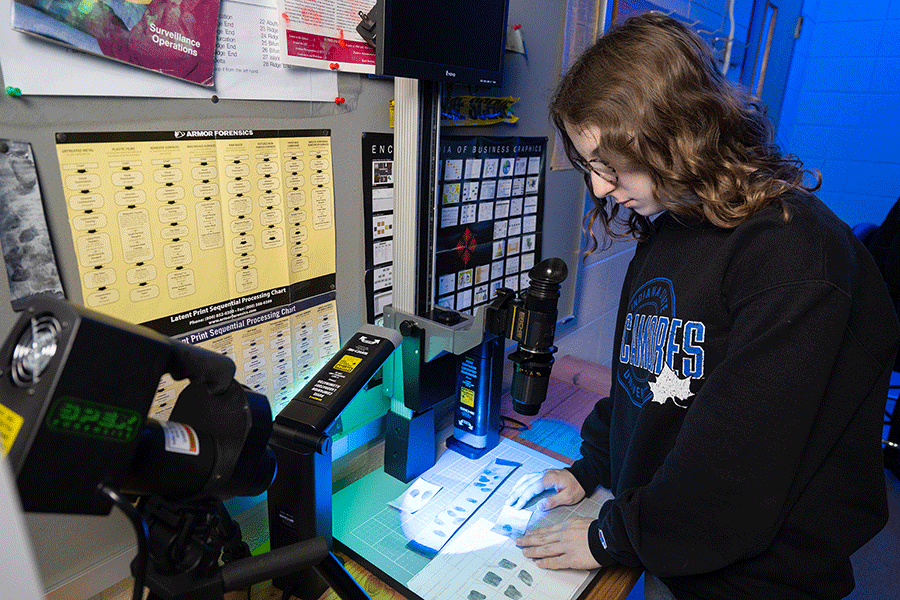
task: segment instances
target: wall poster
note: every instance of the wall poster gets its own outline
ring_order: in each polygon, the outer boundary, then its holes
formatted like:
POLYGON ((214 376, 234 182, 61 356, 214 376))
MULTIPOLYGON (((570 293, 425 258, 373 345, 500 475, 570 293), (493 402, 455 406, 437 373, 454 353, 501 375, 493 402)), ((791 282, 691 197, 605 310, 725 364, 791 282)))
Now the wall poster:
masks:
POLYGON ((30 143, 0 138, 0 246, 5 264, 11 303, 14 310, 22 310, 30 297, 35 294, 46 293, 65 297, 43 207, 38 175, 30 143))
MULTIPOLYGON (((435 267, 436 288, 433 292, 435 304, 470 314, 490 300, 501 286, 519 292, 529 285, 528 271, 541 260, 542 222, 545 183, 544 179, 547 139, 543 137, 442 136, 441 140, 438 181, 438 204, 435 267)), ((391 300, 392 271, 393 169, 393 135, 368 133, 363 135, 363 188, 365 219, 369 226, 366 239, 366 279, 369 322, 376 323, 391 300)))
POLYGON ((47 0, 39 3, 29 0, 14 0, 12 4, 12 26, 16 30, 79 50, 153 71, 204 86, 213 86, 218 21, 220 0, 168 0, 164 2, 136 1, 115 1, 95 2, 71 0, 47 0))
POLYGON ((542 222, 544 199, 544 173, 547 139, 518 137, 464 137, 446 136, 441 139, 436 253, 435 304, 466 313, 473 313, 477 307, 487 303, 501 286, 518 292, 529 286, 528 270, 541 260, 542 222))
MULTIPOLYGON (((324 294, 176 337, 181 341, 227 355, 236 365, 235 379, 267 397, 274 416, 278 413, 340 348, 336 301, 334 292, 324 294)), ((180 393, 187 385, 187 380, 176 381, 166 374, 161 381, 148 416, 160 420, 167 419, 180 393)))
POLYGON ((367 294, 367 323, 381 324, 384 307, 392 304, 393 217, 393 133, 363 133, 362 137, 364 221, 367 225, 365 243, 366 252, 365 279, 367 294))
POLYGON ((359 12, 368 13, 373 7, 375 0, 278 0, 278 8, 281 45, 281 60, 284 64, 371 74, 375 72, 375 51, 355 29, 360 21, 359 12))
POLYGON ((128 322, 144 325, 166 335, 207 346, 233 357, 238 367, 238 380, 259 391, 264 389, 274 407, 299 390, 298 375, 312 375, 339 348, 335 299, 335 230, 330 130, 288 131, 191 131, 57 134, 57 150, 84 301, 87 307, 128 322))

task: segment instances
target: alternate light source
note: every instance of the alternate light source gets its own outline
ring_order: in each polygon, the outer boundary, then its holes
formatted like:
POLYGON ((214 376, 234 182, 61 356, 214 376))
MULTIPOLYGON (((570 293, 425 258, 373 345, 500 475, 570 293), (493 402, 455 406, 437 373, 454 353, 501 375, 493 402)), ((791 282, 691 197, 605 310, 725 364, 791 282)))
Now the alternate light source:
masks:
POLYGON ((58 320, 51 315, 46 314, 30 318, 30 327, 24 330, 15 346, 11 360, 11 375, 14 383, 20 387, 27 387, 39 381, 42 374, 57 351, 60 330, 61 326, 58 320))

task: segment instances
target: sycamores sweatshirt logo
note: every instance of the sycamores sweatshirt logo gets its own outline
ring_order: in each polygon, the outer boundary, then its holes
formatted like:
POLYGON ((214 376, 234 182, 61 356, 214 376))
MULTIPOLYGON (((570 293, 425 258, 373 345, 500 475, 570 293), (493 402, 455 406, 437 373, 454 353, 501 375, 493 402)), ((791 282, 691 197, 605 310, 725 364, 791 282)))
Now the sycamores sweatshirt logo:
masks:
POLYGON ((646 282, 634 293, 628 303, 619 355, 618 381, 635 405, 642 406, 648 400, 662 404, 670 400, 677 406, 686 409, 693 394, 690 388, 691 380, 703 378, 704 374, 704 345, 706 328, 702 322, 684 321, 674 317, 674 292, 670 279, 657 278, 646 282))

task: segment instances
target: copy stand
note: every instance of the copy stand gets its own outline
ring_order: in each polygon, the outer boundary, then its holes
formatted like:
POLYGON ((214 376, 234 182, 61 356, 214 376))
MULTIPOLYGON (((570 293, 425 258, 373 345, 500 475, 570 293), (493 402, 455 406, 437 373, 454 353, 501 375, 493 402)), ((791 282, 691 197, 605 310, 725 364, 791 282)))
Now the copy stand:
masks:
POLYGON ((317 537, 257 556, 250 556, 249 549, 242 540, 239 527, 230 517, 219 500, 204 500, 192 503, 182 503, 164 500, 155 495, 141 499, 138 509, 147 525, 149 536, 149 561, 145 564, 139 555, 131 564, 132 574, 137 577, 140 569, 144 569, 145 585, 150 589, 149 600, 221 600, 225 592, 243 589, 253 584, 312 566, 326 560, 329 555, 328 544, 324 538, 317 537), (220 553, 227 562, 223 567, 219 565, 220 553))
POLYGON ((332 544, 332 463, 331 439, 328 433, 338 420, 340 413, 359 392, 401 343, 402 337, 397 331, 366 324, 354 335, 278 414, 273 425, 269 445, 276 458, 278 469, 275 479, 268 489, 268 511, 271 548, 277 549, 308 540, 324 537, 329 550, 323 560, 302 572, 286 574, 273 579, 273 584, 279 589, 305 600, 317 600, 326 587, 325 582, 344 600, 371 600, 330 551, 332 544))
POLYGON ((275 422, 270 447, 277 457, 278 473, 268 492, 268 506, 270 542, 273 551, 317 539, 324 539, 327 545, 326 554, 320 561, 315 561, 305 570, 297 569, 274 578, 273 586, 302 600, 317 600, 328 586, 343 600, 370 600, 369 596, 347 571, 332 552, 332 462, 331 439, 328 435, 316 436, 283 426, 275 422))

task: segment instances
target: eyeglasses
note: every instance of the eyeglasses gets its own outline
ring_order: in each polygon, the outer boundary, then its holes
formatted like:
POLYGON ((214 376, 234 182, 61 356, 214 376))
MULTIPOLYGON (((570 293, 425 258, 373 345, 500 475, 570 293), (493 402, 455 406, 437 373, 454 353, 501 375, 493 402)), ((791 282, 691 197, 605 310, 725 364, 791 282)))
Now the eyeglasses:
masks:
POLYGON ((613 185, 618 185, 618 176, 616 170, 606 162, 599 159, 594 159, 589 161, 577 156, 570 159, 573 167, 589 177, 592 173, 597 175, 602 179, 613 185))

